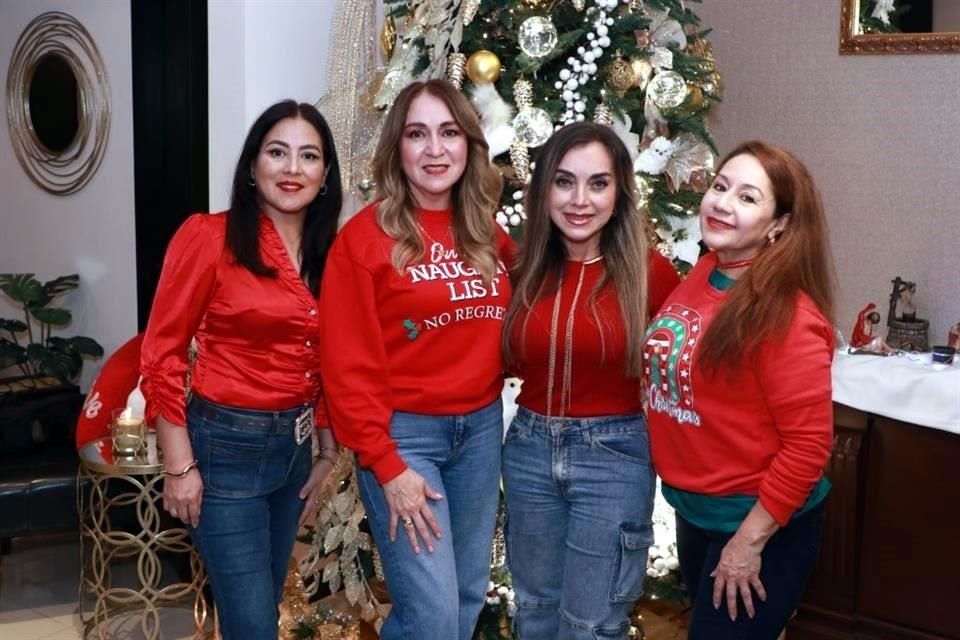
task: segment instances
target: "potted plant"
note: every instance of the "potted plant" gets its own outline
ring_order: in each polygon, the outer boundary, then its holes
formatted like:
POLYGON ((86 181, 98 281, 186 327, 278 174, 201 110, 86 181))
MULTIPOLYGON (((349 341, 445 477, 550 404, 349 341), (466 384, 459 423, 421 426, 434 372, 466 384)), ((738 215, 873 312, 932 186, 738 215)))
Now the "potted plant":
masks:
POLYGON ((85 357, 99 357, 103 355, 103 348, 92 338, 80 336, 66 338, 53 335, 53 328, 67 326, 73 318, 68 309, 51 305, 61 294, 79 287, 79 276, 73 273, 44 283, 28 274, 0 274, 0 290, 22 310, 22 319, 0 318, 0 372, 16 368, 17 374, 0 380, 0 440, 7 451, 21 449, 47 440, 57 432, 71 432, 75 424, 83 399, 75 382, 82 368, 85 357))

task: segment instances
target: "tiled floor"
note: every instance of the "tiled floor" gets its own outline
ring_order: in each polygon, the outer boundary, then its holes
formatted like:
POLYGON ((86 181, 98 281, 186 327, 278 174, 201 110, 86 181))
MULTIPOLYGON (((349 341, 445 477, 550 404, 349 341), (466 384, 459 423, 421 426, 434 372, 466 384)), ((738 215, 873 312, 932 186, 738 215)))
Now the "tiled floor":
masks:
MULTIPOLYGON (((77 640, 83 637, 79 612, 80 551, 77 534, 13 540, 12 554, 0 558, 0 640, 77 640)), ((160 612, 160 636, 162 640, 185 640, 192 637, 192 613, 186 610, 166 609, 160 612)), ((105 630, 104 637, 110 640, 136 640, 142 638, 138 617, 127 616, 117 620, 105 630)), ((132 565, 119 567, 115 575, 116 582, 121 584, 135 576, 135 569, 132 565)))

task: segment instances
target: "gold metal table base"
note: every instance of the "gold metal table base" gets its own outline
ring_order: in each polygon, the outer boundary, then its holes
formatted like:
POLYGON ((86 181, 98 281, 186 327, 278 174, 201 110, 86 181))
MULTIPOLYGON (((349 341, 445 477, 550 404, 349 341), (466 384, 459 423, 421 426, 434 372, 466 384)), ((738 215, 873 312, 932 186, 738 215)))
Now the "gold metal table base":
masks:
POLYGON ((203 595, 206 579, 202 564, 185 528, 162 528, 162 473, 133 474, 134 469, 115 469, 107 473, 102 465, 80 465, 79 486, 88 480, 90 488, 88 496, 78 489, 78 511, 81 517, 81 556, 80 615, 84 628, 83 637, 107 640, 115 635, 108 630, 108 623, 139 611, 139 627, 144 640, 160 640, 160 609, 170 607, 193 609, 195 638, 213 638, 214 615, 203 595), (160 553, 189 555, 191 581, 164 584, 160 553), (116 561, 135 558, 137 583, 131 587, 113 585, 111 570, 116 561), (120 511, 136 513, 136 523, 124 530, 111 527, 111 515, 120 511))

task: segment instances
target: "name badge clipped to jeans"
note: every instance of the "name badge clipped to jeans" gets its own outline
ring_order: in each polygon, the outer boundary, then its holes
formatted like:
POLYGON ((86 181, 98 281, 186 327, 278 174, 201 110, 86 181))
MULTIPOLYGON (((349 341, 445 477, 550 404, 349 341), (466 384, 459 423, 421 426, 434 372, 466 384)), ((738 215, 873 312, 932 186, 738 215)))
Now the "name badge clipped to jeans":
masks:
POLYGON ((309 439, 314 428, 314 408, 311 406, 305 408, 295 421, 295 438, 297 445, 300 445, 309 439))

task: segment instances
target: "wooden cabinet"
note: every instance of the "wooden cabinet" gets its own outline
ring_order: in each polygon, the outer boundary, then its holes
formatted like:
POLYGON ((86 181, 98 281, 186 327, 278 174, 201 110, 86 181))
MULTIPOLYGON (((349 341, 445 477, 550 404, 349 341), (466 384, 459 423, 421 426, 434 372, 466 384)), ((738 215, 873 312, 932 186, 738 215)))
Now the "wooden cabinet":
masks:
POLYGON ((827 505, 827 518, 820 556, 797 615, 788 627, 788 640, 960 640, 960 435, 869 414, 841 405, 835 405, 835 445, 827 471, 833 486, 827 505))

